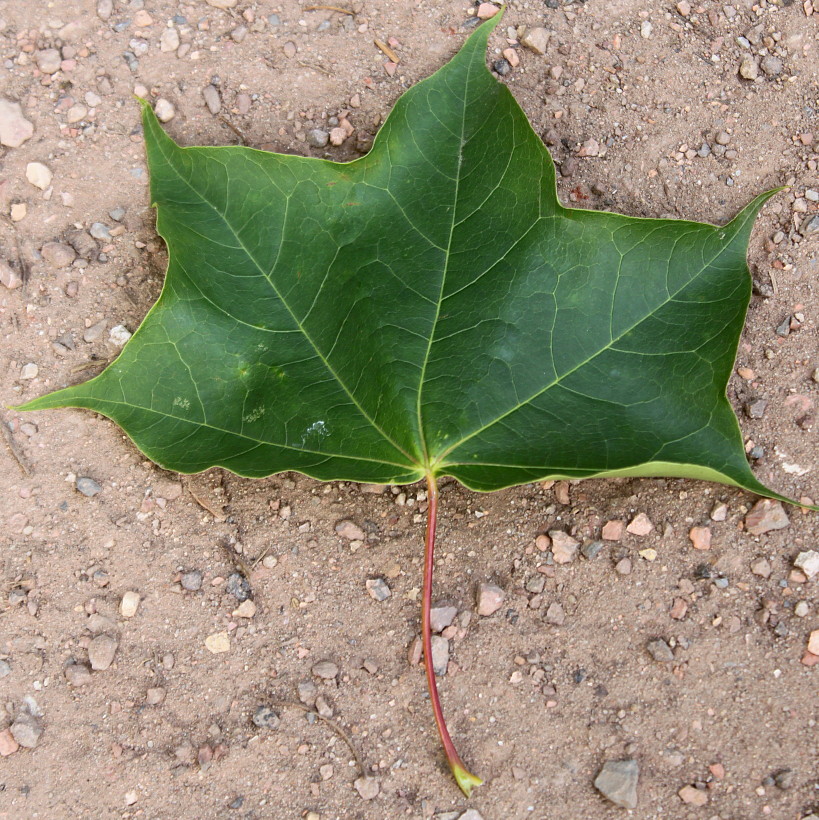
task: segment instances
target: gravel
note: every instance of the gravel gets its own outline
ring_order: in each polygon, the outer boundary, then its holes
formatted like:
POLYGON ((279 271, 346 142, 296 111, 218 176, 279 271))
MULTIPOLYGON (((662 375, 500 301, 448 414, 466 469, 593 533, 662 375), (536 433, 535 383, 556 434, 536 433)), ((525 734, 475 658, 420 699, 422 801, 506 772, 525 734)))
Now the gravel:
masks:
POLYGON ((505 593, 498 585, 481 583, 479 586, 477 594, 477 611, 479 615, 486 617, 490 616, 496 612, 502 605, 505 598, 505 593))
POLYGON ((636 760, 632 759, 609 761, 605 763, 594 781, 594 787, 609 800, 616 805, 628 809, 635 809, 637 805, 637 789, 639 777, 639 766, 636 760))
POLYGON ((252 590, 249 582, 243 574, 237 572, 231 574, 228 578, 225 587, 225 591, 241 602, 250 598, 252 594, 252 590))
POLYGON ((21 105, 17 102, 0 97, 0 144, 7 147, 14 148, 20 147, 25 141, 31 138, 34 132, 33 124, 24 116, 21 105))
POLYGON ((105 671, 110 667, 114 659, 118 646, 118 640, 108 634, 102 634, 93 638, 88 647, 88 654, 91 667, 94 671, 105 671))
POLYGON ((648 652, 655 661, 663 663, 674 662, 674 655, 672 649, 664 639, 656 639, 649 642, 646 646, 648 652))
POLYGON ((101 492, 102 488, 98 482, 91 478, 86 476, 81 476, 76 479, 75 486, 78 492, 87 497, 93 497, 101 492))
POLYGON ((21 746, 32 749, 36 747, 42 734, 43 730, 41 721, 33 715, 23 711, 15 720, 9 728, 14 741, 21 746))
POLYGON ((312 665, 312 673, 317 677, 324 680, 332 680, 336 678, 339 672, 338 666, 333 662, 329 660, 322 660, 312 665))
POLYGON ((254 725, 261 728, 276 729, 280 723, 280 715, 271 707, 264 705, 260 705, 255 710, 252 717, 252 721, 254 725))
POLYGON ((185 590, 194 592, 201 590, 203 579, 203 573, 199 570, 191 570, 182 574, 180 581, 181 585, 185 590))

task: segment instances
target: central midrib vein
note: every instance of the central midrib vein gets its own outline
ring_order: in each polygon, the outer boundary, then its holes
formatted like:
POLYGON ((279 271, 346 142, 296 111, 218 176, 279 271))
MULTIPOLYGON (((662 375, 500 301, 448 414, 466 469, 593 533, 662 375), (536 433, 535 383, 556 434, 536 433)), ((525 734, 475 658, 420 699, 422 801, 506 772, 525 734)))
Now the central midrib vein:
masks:
POLYGON ((418 386, 416 407, 418 430, 421 443, 425 469, 429 472, 431 468, 422 414, 422 396, 427 368, 441 310, 450 254, 455 231, 460 182, 463 157, 467 102, 472 63, 470 60, 467 70, 463 93, 461 127, 460 131, 458 157, 455 179, 455 187, 453 196, 450 231, 445 251, 441 275, 441 281, 435 314, 429 336, 428 343, 421 369, 418 386))

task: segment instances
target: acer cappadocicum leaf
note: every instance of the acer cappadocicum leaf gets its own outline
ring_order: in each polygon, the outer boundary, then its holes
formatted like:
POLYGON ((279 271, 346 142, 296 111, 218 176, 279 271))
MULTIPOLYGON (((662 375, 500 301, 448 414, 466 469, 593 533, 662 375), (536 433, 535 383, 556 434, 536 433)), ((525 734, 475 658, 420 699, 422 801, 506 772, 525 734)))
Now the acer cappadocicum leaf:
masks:
MULTIPOLYGON (((180 147, 167 136, 146 103, 142 114, 158 231, 167 242, 170 262, 161 296, 117 359, 98 377, 29 402, 23 409, 85 407, 115 420, 147 456, 167 469, 191 474, 217 465, 251 478, 292 470, 323 480, 406 484, 426 478, 430 487, 422 633, 429 660, 429 611, 438 478, 448 474, 474 490, 488 491, 537 480, 619 476, 664 476, 713 480, 781 499, 757 480, 748 466, 738 423, 725 394, 751 292, 745 253, 752 222, 771 192, 756 198, 725 226, 564 208, 557 200, 553 160, 509 91, 485 68, 485 46, 500 14, 473 33, 452 61, 400 97, 367 155, 349 164, 275 154, 242 147, 180 147)), ((464 792, 480 781, 460 762, 441 715, 430 660, 425 663, 437 723, 449 762, 464 792)))

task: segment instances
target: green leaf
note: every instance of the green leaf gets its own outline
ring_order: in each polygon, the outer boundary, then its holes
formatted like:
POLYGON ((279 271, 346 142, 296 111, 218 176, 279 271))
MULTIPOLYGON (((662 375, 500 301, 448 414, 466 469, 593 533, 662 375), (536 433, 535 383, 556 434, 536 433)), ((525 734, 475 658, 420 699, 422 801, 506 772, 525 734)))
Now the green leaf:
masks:
POLYGON ((752 287, 744 256, 754 217, 771 193, 760 196, 724 227, 679 220, 654 220, 565 208, 557 201, 553 161, 509 91, 485 69, 485 46, 498 17, 480 27, 447 65, 400 97, 367 156, 346 164, 231 147, 181 148, 165 134, 150 108, 143 104, 143 121, 158 230, 168 244, 170 262, 162 295, 116 361, 95 379, 27 403, 25 410, 70 406, 88 408, 116 420, 146 455, 166 468, 188 473, 218 465, 250 477, 293 469, 322 480, 408 483, 427 476, 451 475, 472 489, 488 491, 539 479, 602 476, 680 476, 724 482, 778 498, 749 471, 739 427, 725 394, 752 287))

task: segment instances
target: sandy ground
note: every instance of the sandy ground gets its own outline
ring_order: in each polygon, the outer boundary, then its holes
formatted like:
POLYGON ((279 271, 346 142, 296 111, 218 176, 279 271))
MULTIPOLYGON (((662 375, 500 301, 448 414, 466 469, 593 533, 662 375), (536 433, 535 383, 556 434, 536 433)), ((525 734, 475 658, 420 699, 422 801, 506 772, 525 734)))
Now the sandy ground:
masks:
MULTIPOLYGON (((675 480, 592 481, 577 485, 527 486, 479 497, 450 482, 444 488, 435 600, 455 606, 449 670, 440 683, 445 710, 463 755, 488 782, 465 801, 444 770, 420 667, 407 661, 417 628, 424 503, 419 486, 369 493, 352 484, 323 485, 295 474, 251 482, 220 471, 183 480, 148 463, 109 421, 79 411, 21 414, 4 409, 0 506, 3 594, 0 616, 1 731, 22 715, 31 749, 0 739, 0 818, 456 818, 588 818, 628 815, 597 793, 592 782, 605 762, 633 758, 640 770, 635 818, 800 819, 819 809, 816 668, 805 653, 810 632, 819 628, 817 584, 793 568, 798 552, 817 548, 816 518, 791 508, 789 527, 752 537, 743 522, 756 498, 727 487, 675 480), (594 557, 556 567, 536 536, 555 528, 591 542, 609 520, 629 522, 641 512, 654 526, 646 536, 625 532, 594 557), (504 605, 491 618, 475 615, 475 588, 484 581, 505 591, 504 605), (379 790, 366 801, 353 786, 360 773, 345 735, 379 790), (335 532, 338 520, 351 519, 367 536, 360 547, 335 532), (247 573, 255 615, 234 614, 245 594, 234 573, 247 573), (694 551, 688 533, 693 526, 710 527, 712 547, 694 551), (383 577, 392 596, 380 603, 368 594, 365 581, 383 577), (324 659, 338 667, 329 681, 311 672, 324 659), (656 660, 646 648, 664 639, 669 660, 656 660), (120 613, 127 592, 139 597, 136 613, 120 613)), ((437 68, 464 42, 472 9, 456 2, 359 2, 346 14, 284 2, 243 2, 225 11, 202 2, 0 1, 0 88, 33 125, 33 136, 0 154, 0 260, 11 289, 0 284, 0 399, 8 406, 91 375, 117 351, 111 328, 134 330, 159 292, 167 256, 153 228, 135 90, 174 106, 167 129, 182 144, 236 144, 345 160, 360 155, 400 92, 437 68), (312 148, 306 136, 346 109, 356 133, 338 147, 312 148), (52 172, 41 189, 25 177, 33 161, 52 172), (393 42, 397 67, 373 45, 393 42)), ((760 479, 792 497, 818 497, 816 424, 819 234, 803 227, 819 209, 819 17, 808 3, 562 3, 512 2, 491 43, 493 64, 510 45, 521 63, 503 76, 559 163, 561 198, 590 208, 722 222, 764 189, 786 184, 758 219, 748 256, 757 287, 730 390, 760 479), (509 42, 522 24, 552 32, 543 56, 509 42)))

